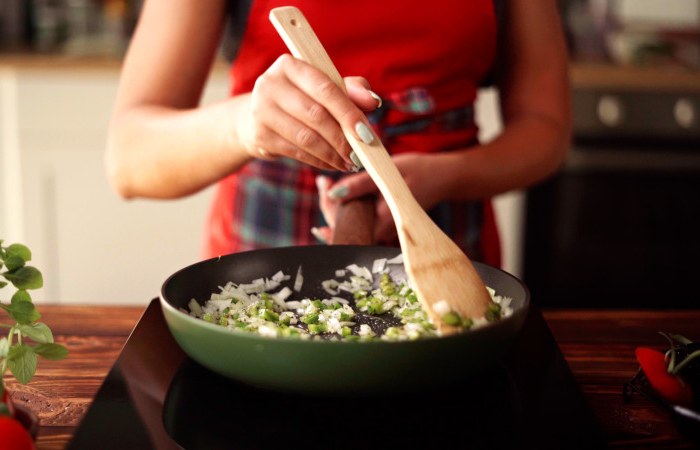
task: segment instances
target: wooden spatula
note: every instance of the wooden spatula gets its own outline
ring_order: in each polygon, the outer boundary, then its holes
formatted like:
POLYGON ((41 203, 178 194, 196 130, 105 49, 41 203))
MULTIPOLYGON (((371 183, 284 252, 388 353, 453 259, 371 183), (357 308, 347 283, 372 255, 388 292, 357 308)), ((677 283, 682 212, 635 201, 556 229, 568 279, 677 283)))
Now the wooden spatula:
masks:
MULTIPOLYGON (((356 154, 386 200, 395 222, 404 260, 404 265, 413 288, 426 311, 443 334, 455 333, 460 328, 444 323, 442 318, 447 307, 464 318, 482 318, 491 303, 489 294, 468 258, 451 239, 440 230, 418 203, 377 136, 371 144, 367 144, 355 137, 352 129, 342 130, 356 154)), ((323 71, 345 92, 345 86, 343 80, 303 14, 296 7, 280 7, 270 11, 270 19, 293 55, 323 71)))

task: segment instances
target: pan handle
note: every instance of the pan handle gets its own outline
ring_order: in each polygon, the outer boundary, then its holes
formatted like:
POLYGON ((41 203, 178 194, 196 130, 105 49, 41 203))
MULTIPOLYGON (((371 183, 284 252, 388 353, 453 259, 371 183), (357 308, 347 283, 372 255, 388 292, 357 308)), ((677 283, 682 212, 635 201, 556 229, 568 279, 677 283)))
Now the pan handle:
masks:
POLYGON ((339 205, 336 214, 335 228, 330 243, 336 245, 373 245, 373 235, 376 197, 373 195, 366 195, 339 205))

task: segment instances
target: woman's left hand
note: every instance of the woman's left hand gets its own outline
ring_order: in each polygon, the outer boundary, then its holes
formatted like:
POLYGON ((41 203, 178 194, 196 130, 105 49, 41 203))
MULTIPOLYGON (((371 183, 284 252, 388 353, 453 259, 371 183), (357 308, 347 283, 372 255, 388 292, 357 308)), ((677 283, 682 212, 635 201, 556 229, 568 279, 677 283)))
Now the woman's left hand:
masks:
MULTIPOLYGON (((376 216, 373 236, 375 244, 389 244, 395 241, 397 235, 394 221, 386 202, 379 192, 377 187, 367 172, 362 172, 357 174, 349 175, 334 183, 326 177, 319 177, 318 183, 321 209, 325 219, 329 226, 317 230, 323 239, 330 242, 335 222, 337 208, 340 204, 368 194, 375 194, 377 198, 375 210, 376 216)), ((391 156, 393 160, 415 198, 422 207, 427 210, 444 199, 444 187, 441 182, 441 177, 435 175, 437 170, 432 163, 435 159, 435 155, 430 155, 414 153, 408 153, 391 156)))

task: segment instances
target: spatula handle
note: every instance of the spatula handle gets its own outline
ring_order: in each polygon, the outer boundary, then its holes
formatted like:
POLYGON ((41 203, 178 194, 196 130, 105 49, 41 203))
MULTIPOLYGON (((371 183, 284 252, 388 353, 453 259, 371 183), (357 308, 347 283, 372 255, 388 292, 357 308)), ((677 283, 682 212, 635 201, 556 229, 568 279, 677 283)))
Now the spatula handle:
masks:
MULTIPOLYGON (((344 129, 344 134, 366 170, 380 190, 388 204, 397 226, 401 226, 402 217, 409 217, 413 214, 425 214, 413 196, 400 173, 378 137, 374 134, 374 140, 371 144, 367 144, 356 137, 353 130, 344 129)), ((296 7, 282 7, 271 10, 269 18, 293 55, 321 70, 345 92, 344 82, 304 15, 296 7)))

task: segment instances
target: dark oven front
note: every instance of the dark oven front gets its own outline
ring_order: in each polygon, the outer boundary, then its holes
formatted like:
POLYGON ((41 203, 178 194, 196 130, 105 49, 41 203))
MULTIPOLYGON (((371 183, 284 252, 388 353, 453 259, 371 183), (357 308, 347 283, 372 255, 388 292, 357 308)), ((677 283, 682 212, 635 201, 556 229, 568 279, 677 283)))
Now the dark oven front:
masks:
POLYGON ((700 297, 696 284, 700 275, 700 93, 674 93, 574 91, 574 141, 566 165, 558 175, 528 191, 525 239, 524 280, 530 289, 534 303, 544 306, 698 308, 700 297))

